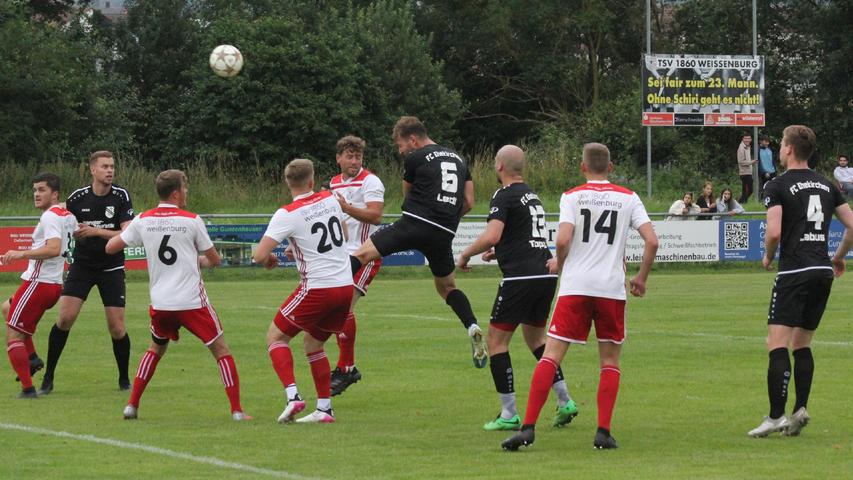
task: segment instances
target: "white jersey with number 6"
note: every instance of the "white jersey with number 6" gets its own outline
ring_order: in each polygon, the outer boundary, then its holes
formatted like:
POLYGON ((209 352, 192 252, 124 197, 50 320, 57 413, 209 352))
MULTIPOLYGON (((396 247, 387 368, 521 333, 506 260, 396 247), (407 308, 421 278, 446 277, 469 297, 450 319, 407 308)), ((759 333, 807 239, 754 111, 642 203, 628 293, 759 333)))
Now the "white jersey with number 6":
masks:
POLYGON ((581 295, 622 300, 626 299, 624 257, 629 228, 637 229, 650 220, 639 196, 626 188, 603 181, 588 181, 587 183, 563 193, 560 203, 560 223, 574 224, 574 233, 568 255, 563 266, 559 295, 581 295))
POLYGON ((198 262, 198 254, 213 247, 203 220, 196 214, 182 210, 173 205, 161 203, 157 208, 144 212, 134 219, 121 234, 122 240, 129 246, 144 246, 146 252, 150 291, 151 305, 155 310, 168 311, 192 310, 208 306, 207 296, 202 279, 198 262))
POLYGON ((308 289, 317 288, 327 288, 354 285, 349 258, 345 243, 343 217, 343 213, 338 202, 329 191, 311 192, 295 197, 293 202, 276 211, 264 235, 280 243, 287 239, 293 248, 294 255, 302 281, 308 289))

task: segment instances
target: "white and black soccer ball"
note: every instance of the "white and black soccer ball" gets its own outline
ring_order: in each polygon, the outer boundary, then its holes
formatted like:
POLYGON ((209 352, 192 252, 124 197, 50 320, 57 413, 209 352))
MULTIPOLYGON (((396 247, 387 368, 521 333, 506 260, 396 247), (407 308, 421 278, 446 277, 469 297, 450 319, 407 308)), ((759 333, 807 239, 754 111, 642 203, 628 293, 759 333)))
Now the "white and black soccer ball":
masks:
POLYGON ((242 54, 235 46, 225 44, 217 46, 211 53, 209 60, 209 65, 215 74, 222 77, 232 77, 236 75, 241 71, 244 62, 242 54))

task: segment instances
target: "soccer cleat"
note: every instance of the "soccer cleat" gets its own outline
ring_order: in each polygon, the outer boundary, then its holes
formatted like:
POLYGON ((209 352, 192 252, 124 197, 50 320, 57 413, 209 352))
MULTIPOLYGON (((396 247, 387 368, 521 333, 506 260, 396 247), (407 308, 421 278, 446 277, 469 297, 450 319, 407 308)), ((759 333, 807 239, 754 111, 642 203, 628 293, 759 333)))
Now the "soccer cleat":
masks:
POLYGON ((595 449, 615 449, 619 447, 616 441, 612 436, 608 430, 602 428, 598 428, 594 440, 593 445, 595 449))
POLYGON ((38 395, 47 395, 51 393, 54 388, 53 381, 45 377, 42 382, 40 389, 38 391, 38 395))
POLYGON ((318 409, 310 414, 300 418, 296 420, 296 423, 334 423, 335 421, 334 413, 332 409, 326 410, 322 410, 318 409))
POLYGON ((522 446, 528 446, 533 444, 535 439, 535 425, 523 425, 520 432, 505 440, 500 444, 504 451, 517 451, 522 446))
POLYGON ((504 419, 499 415, 495 419, 483 425, 484 430, 489 431, 519 430, 521 426, 521 420, 518 414, 509 419, 504 419))
POLYGON ((119 390, 122 391, 129 391, 131 388, 131 384, 129 380, 130 379, 123 378, 125 379, 120 379, 118 380, 119 390))
MULTIPOLYGON (((37 356, 29 358, 29 369, 31 377, 36 373, 42 369, 43 369, 45 365, 42 359, 37 356)), ((20 378, 16 375, 15 379, 16 383, 20 381, 20 378)))
POLYGON ((471 342, 472 354, 473 362, 476 368, 483 368, 486 366, 488 358, 488 352, 485 339, 482 331, 477 324, 473 324, 469 329, 469 335, 471 342))
POLYGON ((29 387, 29 388, 22 390, 17 396, 18 399, 37 399, 38 397, 35 387, 29 387))
POLYGON ((127 405, 124 409, 123 411, 123 415, 125 420, 130 420, 137 419, 138 417, 138 408, 131 405, 127 405))
POLYGON ((798 436, 803 428, 810 422, 810 417, 804 406, 802 407, 790 416, 788 420, 789 426, 783 431, 783 435, 790 436, 798 436))
POLYGON ((248 421, 253 420, 253 417, 245 414, 244 412, 236 411, 232 413, 232 419, 235 421, 248 421))
POLYGON ((574 401, 570 399, 565 406, 561 407, 557 406, 556 413, 553 424, 554 427, 562 427, 569 424, 578 415, 579 411, 574 401))
POLYGON ((771 433, 780 432, 788 428, 789 424, 788 419, 783 415, 776 419, 772 419, 768 416, 764 417, 763 422, 757 427, 749 431, 748 435, 755 438, 761 438, 766 437, 771 433))
POLYGON ((297 395, 293 399, 289 400, 285 408, 276 421, 281 424, 293 422, 295 415, 299 413, 305 409, 305 402, 297 395))
POLYGON ((334 369, 331 375, 331 396, 336 396, 342 393, 351 385, 358 382, 363 377, 354 365, 351 370, 347 372, 341 370, 337 367, 334 369))

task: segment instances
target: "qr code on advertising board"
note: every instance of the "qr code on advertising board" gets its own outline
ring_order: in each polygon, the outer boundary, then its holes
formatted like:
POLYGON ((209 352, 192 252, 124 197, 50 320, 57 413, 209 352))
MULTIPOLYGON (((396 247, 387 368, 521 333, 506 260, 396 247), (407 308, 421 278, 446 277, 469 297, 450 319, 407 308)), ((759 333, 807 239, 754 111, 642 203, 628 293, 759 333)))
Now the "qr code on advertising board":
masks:
POLYGON ((749 224, 746 222, 725 222, 724 241, 724 248, 727 250, 749 250, 749 224))

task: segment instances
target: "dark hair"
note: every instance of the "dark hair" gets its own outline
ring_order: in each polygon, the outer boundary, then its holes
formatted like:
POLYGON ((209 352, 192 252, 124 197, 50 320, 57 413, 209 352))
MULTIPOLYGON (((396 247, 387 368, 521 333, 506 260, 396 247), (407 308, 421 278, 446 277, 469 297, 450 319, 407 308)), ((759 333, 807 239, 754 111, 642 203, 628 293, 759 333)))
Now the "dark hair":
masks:
POLYGON ((582 160, 589 168, 592 173, 597 174, 602 174, 606 173, 610 162, 610 153, 608 148, 604 144, 598 143, 588 143, 583 145, 582 160))
POLYGON ((849 158, 848 156, 844 154, 842 154, 838 155, 838 157, 839 161, 842 157, 843 158, 849 162, 849 158))
POLYGON ((406 138, 413 135, 419 138, 425 138, 428 134, 425 126, 419 119, 413 116, 403 116, 398 120, 393 129, 392 136, 394 139, 401 138, 406 138))
POLYGON ((734 199, 733 192, 731 188, 727 187, 722 190, 720 194, 719 201, 723 203, 726 207, 727 210, 732 210, 732 202, 734 199), (729 192, 730 196, 728 201, 724 200, 724 196, 725 192, 729 192))
POLYGON ((794 156, 801 161, 809 161, 814 153, 816 148, 816 137, 813 131, 808 127, 801 125, 792 125, 785 128, 783 132, 783 136, 785 143, 793 148, 794 156))
POLYGON ((31 179, 33 184, 44 182, 50 188, 52 192, 60 192, 60 178, 55 174, 48 172, 42 172, 31 179))
POLYGON ((180 190, 183 185, 187 182, 187 177, 183 171, 174 169, 161 172, 157 177, 155 183, 158 196, 161 200, 166 200, 174 192, 180 190))
POLYGON ((769 137, 767 135, 763 135, 760 137, 760 141, 767 141, 769 144, 770 140, 769 137))
POLYGON ((363 153, 365 149, 366 144, 364 140, 356 136, 351 135, 347 135, 338 140, 336 146, 338 156, 339 155, 344 153, 349 150, 358 153, 363 153))

